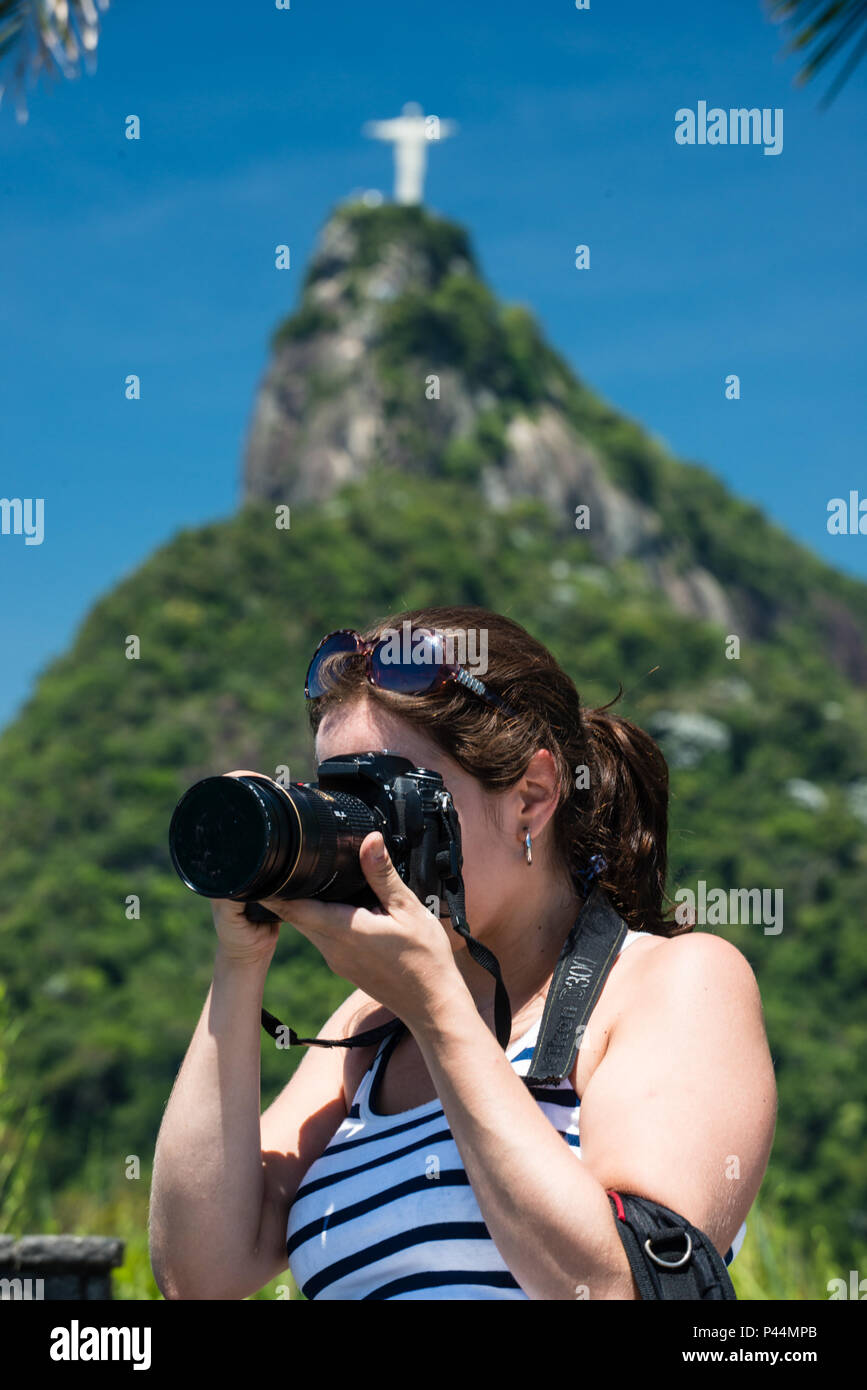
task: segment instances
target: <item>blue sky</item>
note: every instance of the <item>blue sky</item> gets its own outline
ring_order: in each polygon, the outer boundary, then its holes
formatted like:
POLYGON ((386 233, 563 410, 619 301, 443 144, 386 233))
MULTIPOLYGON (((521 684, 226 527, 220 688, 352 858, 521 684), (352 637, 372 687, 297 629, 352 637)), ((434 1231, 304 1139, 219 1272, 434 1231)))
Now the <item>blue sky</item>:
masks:
POLYGON ((867 578, 867 537, 827 535, 827 500, 866 485, 864 458, 865 75, 859 71, 829 111, 818 109, 822 87, 795 89, 795 65, 759 0, 604 2, 578 12, 572 0, 494 3, 293 0, 289 12, 256 3, 115 0, 105 16, 96 74, 32 91, 26 125, 0 106, 0 443, 0 497, 45 498, 45 540, 39 547, 0 535, 0 724, 14 715, 45 662, 65 648, 93 601, 180 528, 230 514, 237 507, 243 442, 272 327, 292 306, 317 231, 335 203, 363 187, 391 191, 391 153, 359 133, 364 120, 395 115, 407 99, 460 124, 460 134, 432 150, 425 202, 469 228, 486 278, 502 297, 532 306, 550 339, 588 383, 687 458, 703 462, 836 566, 867 578), (778 157, 753 146, 679 146, 674 141, 675 110, 709 104, 784 109, 784 144, 778 157), (124 400, 123 379, 132 371, 142 378, 142 400, 124 400), (732 371, 741 377, 741 400, 726 401, 723 380, 732 371), (274 246, 291 245, 292 270, 274 269, 274 246), (574 269, 574 246, 591 245, 591 270, 574 269), (141 141, 123 138, 129 113, 142 119, 141 141))

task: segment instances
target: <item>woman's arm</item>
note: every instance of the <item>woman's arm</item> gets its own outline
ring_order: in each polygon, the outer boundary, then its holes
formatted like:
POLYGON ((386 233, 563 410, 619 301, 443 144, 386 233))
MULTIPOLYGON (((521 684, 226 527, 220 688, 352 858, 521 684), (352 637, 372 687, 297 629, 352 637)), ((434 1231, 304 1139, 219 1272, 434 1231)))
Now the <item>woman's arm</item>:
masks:
POLYGON ((601 1063, 587 1085, 581 1108, 582 1154, 590 1167, 609 1186, 657 1200, 688 1218, 707 1234, 721 1254, 725 1254, 759 1192, 773 1143, 777 1099, 774 1071, 765 1031, 759 989, 749 962, 731 943, 701 931, 668 941, 662 949, 647 953, 644 972, 638 971, 628 1010, 623 1011, 601 1063))
POLYGON ((607 1048, 581 1099, 581 1160, 547 1120, 478 1013, 469 994, 432 1007, 410 1024, 433 1080, 490 1235, 522 1289, 533 1299, 630 1299, 638 1296, 605 1191, 609 1187, 662 1202, 703 1229, 724 1254, 754 1199, 767 1164, 773 1136, 776 1092, 755 978, 745 958, 725 940, 704 934, 674 939, 647 956, 626 1010, 611 1033, 607 1048))
POLYGON ((278 1270, 271 1270, 272 1260, 257 1262, 256 1242, 262 1208, 264 1182, 259 1137, 260 1059, 259 1015, 269 961, 237 962, 228 958, 218 949, 211 988, 164 1114, 155 1151, 150 1217, 151 1258, 156 1281, 166 1298, 229 1298, 242 1296, 234 1290, 250 1281, 254 1267, 262 1285, 278 1270))
MULTIPOLYGON (((289 1206, 308 1167, 321 1153, 346 1114, 343 1090, 343 1057, 330 1049, 310 1048, 285 1088, 260 1121, 261 1012, 265 980, 279 937, 279 923, 253 924, 245 917, 245 903, 215 899, 211 903, 218 944, 212 985, 165 1111, 156 1146, 150 1208, 150 1250, 156 1282, 167 1299, 242 1299, 255 1292, 286 1268, 285 1236, 289 1206)), ((319 1037, 343 1037, 345 1021, 357 1012, 359 1000, 352 995, 325 1025, 319 1037)), ((229 776, 257 775, 242 768, 229 776)))
MULTIPOLYGON (((212 986, 164 1115, 156 1148, 151 1201, 150 1230, 151 1256, 156 1282, 168 1299, 244 1299, 287 1268, 286 1225, 291 1200, 311 1163, 319 1156, 345 1116, 342 1049, 309 1048, 283 1091, 260 1119, 260 1012, 268 961, 238 961, 227 957, 221 948, 217 954, 212 986)), ((342 1037, 359 1006, 355 994, 339 1008, 318 1036, 342 1037)))

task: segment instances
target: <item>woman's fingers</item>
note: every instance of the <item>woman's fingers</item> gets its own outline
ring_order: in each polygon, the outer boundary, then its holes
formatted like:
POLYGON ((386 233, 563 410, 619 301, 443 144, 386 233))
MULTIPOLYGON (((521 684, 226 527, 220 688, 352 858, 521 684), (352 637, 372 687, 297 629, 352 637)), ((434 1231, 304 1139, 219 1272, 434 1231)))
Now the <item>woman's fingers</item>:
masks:
POLYGON ((360 848, 360 864, 366 879, 386 913, 393 913, 401 909, 417 909, 420 905, 417 897, 399 875, 390 858, 382 835, 378 832, 373 832, 365 838, 360 848))
POLYGON ((323 931, 347 930, 351 927, 353 917, 359 909, 346 904, 326 902, 316 899, 289 900, 273 898, 261 900, 263 906, 273 912, 282 920, 302 930, 323 931))

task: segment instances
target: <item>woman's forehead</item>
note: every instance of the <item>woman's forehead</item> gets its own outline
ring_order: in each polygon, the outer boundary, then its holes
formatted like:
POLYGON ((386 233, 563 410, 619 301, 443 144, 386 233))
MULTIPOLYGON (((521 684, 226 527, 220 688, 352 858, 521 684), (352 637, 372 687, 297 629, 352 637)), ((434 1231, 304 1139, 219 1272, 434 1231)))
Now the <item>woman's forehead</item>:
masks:
POLYGON ((316 758, 321 762, 328 758, 349 753, 370 751, 398 753, 409 758, 418 765, 432 766, 431 759, 443 760, 445 756, 439 748, 418 729, 368 700, 363 700, 329 710, 318 729, 315 742, 316 758))

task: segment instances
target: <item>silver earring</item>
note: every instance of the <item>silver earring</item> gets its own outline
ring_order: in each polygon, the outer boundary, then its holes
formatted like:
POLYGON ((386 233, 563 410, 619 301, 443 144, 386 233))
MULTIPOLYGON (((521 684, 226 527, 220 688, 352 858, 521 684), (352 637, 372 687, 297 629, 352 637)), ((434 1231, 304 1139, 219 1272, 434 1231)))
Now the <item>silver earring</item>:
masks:
POLYGON ((528 865, 532 865, 532 842, 529 829, 525 826, 525 834, 524 841, 526 853, 526 861, 528 865))

